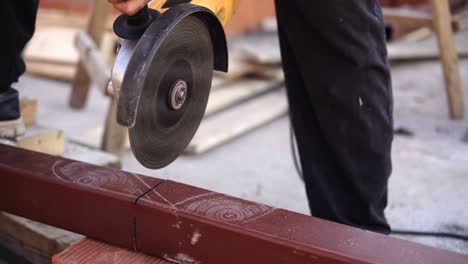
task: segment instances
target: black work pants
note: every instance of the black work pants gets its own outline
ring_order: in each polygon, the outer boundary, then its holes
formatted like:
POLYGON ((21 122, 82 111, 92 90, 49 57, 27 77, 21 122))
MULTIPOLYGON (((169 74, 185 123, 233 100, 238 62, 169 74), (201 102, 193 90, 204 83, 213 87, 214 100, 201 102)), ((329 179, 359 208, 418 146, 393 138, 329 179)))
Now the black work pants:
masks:
POLYGON ((393 137, 392 102, 391 80, 387 61, 383 21, 380 6, 377 0, 276 0, 277 15, 281 49, 290 109, 290 116, 295 133, 311 212, 313 216, 382 233, 387 233, 391 230, 383 213, 387 203, 387 184, 391 169, 391 145, 393 137))
POLYGON ((9 89, 11 84, 17 81, 19 77, 25 70, 25 66, 21 56, 23 49, 34 33, 36 16, 38 5, 38 0, 5 0, 1 2, 0 15, 0 24, 3 25, 3 37, 0 43, 0 92, 9 89))

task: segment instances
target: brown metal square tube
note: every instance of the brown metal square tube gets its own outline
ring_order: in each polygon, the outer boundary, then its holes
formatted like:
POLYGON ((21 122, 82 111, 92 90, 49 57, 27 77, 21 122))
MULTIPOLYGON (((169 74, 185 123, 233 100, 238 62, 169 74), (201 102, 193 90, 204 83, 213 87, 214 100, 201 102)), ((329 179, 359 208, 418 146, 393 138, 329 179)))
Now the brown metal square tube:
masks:
POLYGON ((171 181, 166 181, 38 153, 0 145, 0 210, 15 214, 74 232, 102 241, 181 263, 415 263, 468 263, 468 256, 433 248, 288 211, 171 181))

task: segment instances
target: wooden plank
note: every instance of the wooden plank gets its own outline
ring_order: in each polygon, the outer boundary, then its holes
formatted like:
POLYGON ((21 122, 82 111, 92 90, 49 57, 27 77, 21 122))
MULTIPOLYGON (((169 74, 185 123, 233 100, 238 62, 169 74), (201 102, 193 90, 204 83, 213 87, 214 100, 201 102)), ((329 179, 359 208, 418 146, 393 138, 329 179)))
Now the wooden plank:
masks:
POLYGON ((105 94, 108 85, 111 78, 111 70, 101 52, 91 38, 86 32, 81 31, 76 34, 75 41, 76 47, 80 56, 82 64, 86 70, 88 75, 93 83, 105 94))
POLYGON ((281 56, 279 46, 278 37, 275 32, 264 33, 261 32, 253 34, 249 34, 245 36, 239 37, 229 42, 229 73, 217 73, 217 75, 227 80, 238 80, 247 76, 257 76, 270 79, 275 80, 277 76, 276 71, 281 65, 281 56))
MULTIPOLYGON (((87 27, 89 20, 87 15, 83 13, 79 12, 72 12, 67 10, 40 8, 38 11, 36 22, 36 28, 40 30, 40 29, 44 28, 57 26, 69 28, 80 29, 84 29, 87 27)), ((105 22, 105 29, 109 32, 113 32, 112 28, 115 16, 109 16, 105 22)))
POLYGON ((245 60, 249 62, 261 65, 281 65, 281 56, 278 38, 276 31, 275 33, 270 33, 260 34, 257 36, 253 36, 245 37, 244 41, 240 41, 239 47, 245 60))
MULTIPOLYGON (((27 127, 25 135, 21 136, 14 140, 4 139, 0 139, 0 144, 4 144, 23 148, 48 154, 53 155, 59 155, 63 157, 88 163, 103 166, 118 168, 121 166, 120 157, 111 153, 105 152, 97 149, 99 144, 88 146, 82 142, 85 140, 72 140, 74 139, 65 140, 62 131, 50 129, 35 125, 27 127)), ((97 134, 96 138, 102 137, 102 128, 96 132, 97 134)))
POLYGON ((21 116, 25 125, 28 126, 35 124, 37 115, 37 100, 33 99, 25 98, 21 98, 20 103, 20 108, 21 116))
POLYGON ((63 65, 51 62, 45 62, 27 61, 26 59, 26 73, 36 76, 43 77, 60 80, 66 81, 70 81, 74 79, 76 72, 76 65, 63 65))
POLYGON ((73 81, 72 90, 69 100, 69 106, 74 109, 81 109, 85 106, 87 99, 89 91, 90 85, 90 79, 86 72, 84 66, 80 63, 77 67, 73 81))
MULTIPOLYGON (((387 7, 383 9, 383 14, 385 23, 390 24, 394 23, 397 24, 407 24, 411 25, 415 27, 433 27, 433 17, 430 13, 413 9, 403 8, 391 8, 387 7)), ((451 18, 450 15, 447 19, 449 27, 451 26, 453 31, 460 31, 460 22, 451 18)), ((444 0, 437 0, 440 1, 446 1, 444 0)))
POLYGON ((76 65, 78 61, 78 54, 73 44, 73 39, 78 30, 71 28, 57 27, 40 28, 35 34, 25 49, 24 57, 25 59, 27 73, 34 75, 56 79, 69 81, 73 79, 76 71, 76 65))
MULTIPOLYGON (((103 146, 103 140, 104 128, 101 126, 90 129, 81 135, 70 137, 70 141, 74 143, 94 149, 101 149, 103 146)), ((122 155, 120 153, 126 150, 130 149, 130 144, 128 139, 127 132, 125 135, 123 149, 122 151, 120 146, 114 148, 114 151, 118 153, 113 153, 116 155, 122 155)), ((108 151, 110 148, 109 146, 108 151)))
POLYGON ((75 136, 71 136, 69 140, 72 142, 95 149, 99 149, 102 145, 103 132, 104 130, 103 126, 99 126, 88 130, 82 134, 75 136))
POLYGON ((222 88, 217 89, 211 92, 206 111, 204 115, 210 115, 214 113, 218 112, 226 108, 234 105, 242 101, 257 95, 261 94, 278 87, 278 82, 272 82, 264 80, 254 79, 247 79, 236 82, 231 83, 226 85, 222 88))
POLYGON ((33 37, 25 49, 24 56, 26 61, 41 62, 53 62, 62 65, 76 65, 79 59, 77 50, 72 42, 79 31, 77 29, 60 27, 53 27, 43 28, 35 32, 33 37))
POLYGON ((64 133, 59 130, 50 129, 35 125, 27 128, 25 134, 15 139, 15 143, 18 147, 26 149, 40 152, 45 153, 52 155, 63 155, 65 147, 65 142, 64 133))
POLYGON ((279 64, 277 65, 268 65, 252 63, 253 71, 255 76, 261 78, 269 80, 275 82, 283 82, 284 80, 284 72, 282 67, 283 66, 279 64))
POLYGON ((172 263, 156 257, 149 256, 145 254, 114 246, 93 240, 87 238, 73 245, 57 255, 53 256, 52 261, 53 264, 64 264, 87 263, 112 264, 116 263, 149 264, 167 264, 172 263))
POLYGON ((218 75, 214 75, 212 80, 211 91, 212 92, 217 89, 220 88, 224 87, 224 85, 229 84, 227 83, 231 83, 218 75))
MULTIPOLYGON (((74 80, 76 74, 79 57, 78 51, 74 44, 76 34, 80 31, 74 28, 60 27, 56 26, 54 27, 45 27, 38 30, 26 48, 24 56, 27 67, 27 73, 34 75, 68 81, 74 80)), ((107 56, 102 56, 105 62, 112 62, 113 46, 115 38, 113 33, 106 32, 103 37, 103 49, 106 49, 107 53, 100 50, 107 56)), ((87 56, 97 56, 94 53, 87 56)), ((100 75, 97 78, 104 79, 100 75)))
POLYGON ((431 0, 431 4, 433 13, 433 21, 435 30, 437 33, 441 62, 442 62, 447 93, 450 109, 451 119, 462 119, 464 116, 464 98, 463 94, 456 46, 453 31, 450 24, 451 18, 450 9, 448 0, 431 0))
POLYGON ((96 165, 114 168, 121 168, 121 161, 119 157, 110 153, 95 149, 90 148, 73 142, 68 141, 65 145, 65 150, 62 156, 65 158, 71 159, 96 165))
POLYGON ((187 154, 201 154, 232 140, 246 133, 264 125, 284 115, 287 111, 288 107, 286 97, 283 90, 279 91, 273 92, 241 105, 231 110, 223 112, 202 121, 201 125, 185 152, 187 154))
POLYGON ((50 263, 51 257, 66 248, 84 238, 83 236, 61 229, 53 227, 37 222, 20 217, 5 213, 0 213, 0 245, 19 256, 20 256, 32 263, 43 264, 50 263))
POLYGON ((104 132, 102 138, 101 144, 101 149, 107 152, 112 153, 120 157, 124 152, 126 148, 126 143, 128 140, 128 128, 124 127, 117 123, 117 99, 112 98, 108 111, 106 119, 104 132))
POLYGON ((40 29, 49 27, 54 26, 58 26, 70 28, 81 29, 86 27, 87 23, 87 18, 84 14, 76 12, 71 12, 63 10, 53 9, 39 8, 36 21, 36 27, 39 31, 40 29))
MULTIPOLYGON (((106 23, 111 13, 111 6, 105 1, 95 0, 93 6, 92 11, 87 30, 94 42, 99 47, 101 43, 103 34, 105 31, 106 23)), ((82 62, 78 63, 78 67, 72 89, 72 92, 69 99, 69 104, 72 108, 79 109, 83 108, 86 102, 90 86, 90 79, 86 71, 82 62)))
POLYGON ((228 69, 230 70, 226 73, 222 72, 215 72, 215 76, 217 76, 229 81, 233 81, 238 80, 248 75, 253 72, 253 68, 252 65, 244 60, 244 57, 240 50, 236 49, 237 48, 233 48, 229 50, 229 64, 228 69))
MULTIPOLYGON (((395 61, 404 60, 426 60, 430 59, 434 60, 440 58, 440 54, 437 42, 436 36, 432 34, 431 36, 422 40, 418 41, 398 41, 392 42, 387 44, 388 56, 389 60, 395 61)), ((463 57, 468 57, 468 45, 463 44, 468 41, 468 39, 465 34, 459 33, 455 37, 457 44, 457 50, 458 56, 463 57)))
POLYGON ((428 38, 432 36, 433 35, 433 31, 430 28, 426 27, 422 27, 408 33, 397 40, 399 41, 410 42, 414 42, 423 40, 428 38))

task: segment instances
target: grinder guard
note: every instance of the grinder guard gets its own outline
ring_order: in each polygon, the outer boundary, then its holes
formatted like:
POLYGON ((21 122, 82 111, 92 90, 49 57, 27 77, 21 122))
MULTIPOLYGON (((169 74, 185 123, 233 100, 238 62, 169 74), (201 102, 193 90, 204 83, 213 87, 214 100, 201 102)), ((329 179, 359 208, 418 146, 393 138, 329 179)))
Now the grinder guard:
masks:
POLYGON ((112 84, 114 91, 114 96, 118 97, 117 119, 118 123, 129 128, 134 127, 136 119, 140 97, 145 80, 149 70, 150 63, 147 63, 154 57, 160 46, 169 33, 180 21, 189 16, 196 16, 204 22, 210 34, 214 53, 214 70, 227 72, 228 68, 228 54, 225 34, 222 25, 214 13, 207 8, 190 4, 182 4, 172 8, 160 15, 148 28, 139 40, 130 40, 120 39, 121 43, 121 47, 112 71, 112 84))

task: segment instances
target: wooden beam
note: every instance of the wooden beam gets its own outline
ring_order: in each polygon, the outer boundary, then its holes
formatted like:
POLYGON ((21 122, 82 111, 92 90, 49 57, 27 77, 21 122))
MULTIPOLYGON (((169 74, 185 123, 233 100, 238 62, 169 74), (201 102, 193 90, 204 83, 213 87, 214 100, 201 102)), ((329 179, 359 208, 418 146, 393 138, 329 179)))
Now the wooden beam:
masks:
POLYGON ((434 248, 288 211, 171 181, 157 179, 20 149, 0 144, 0 167, 0 210, 49 224, 105 242, 158 257, 177 263, 272 263, 398 263, 402 264, 425 263, 442 263, 461 264, 467 262, 468 256, 434 248))
MULTIPOLYGON (((416 10, 400 8, 383 8, 384 21, 388 24, 406 24, 411 25, 417 27, 432 27, 434 26, 432 21, 433 17, 430 13, 416 10)), ((459 20, 453 19, 449 16, 449 24, 455 32, 459 31, 461 27, 459 20)), ((446 1, 444 0, 438 0, 441 1, 446 1)))
POLYGON ((431 0, 433 15, 433 22, 434 28, 437 34, 441 61, 443 68, 444 75, 450 110, 451 119, 463 119, 464 115, 464 98, 461 81, 457 51, 453 31, 450 24, 451 18, 450 9, 448 0, 431 0))
POLYGON ((194 137, 185 151, 186 154, 199 155, 220 146, 253 130, 269 123, 285 115, 288 110, 287 100, 284 91, 274 91, 272 92, 241 104, 231 109, 228 109, 213 116, 203 120, 194 137))
MULTIPOLYGON (((109 16, 111 12, 111 5, 105 1, 99 0, 95 0, 89 22, 87 31, 95 43, 95 45, 99 47, 106 28, 106 23, 109 16)), ((90 79, 87 73, 82 60, 80 60, 73 85, 71 95, 69 99, 69 103, 72 108, 80 109, 83 108, 86 102, 90 86, 90 79)))
MULTIPOLYGON (((440 60, 440 50, 438 44, 438 38, 436 34, 432 34, 425 39, 416 41, 410 41, 400 40, 391 42, 387 44, 388 56, 389 61, 411 60, 440 60)), ((463 58, 468 57, 468 45, 465 45, 466 39, 461 36, 456 38, 457 51, 459 58, 463 58)))
POLYGON ((32 125, 36 123, 37 113, 37 100, 33 99, 23 98, 20 101, 20 108, 21 116, 25 125, 28 126, 32 125))
POLYGON ((85 69, 88 75, 93 83, 105 94, 107 94, 107 87, 111 78, 111 70, 104 58, 104 57, 89 34, 80 30, 75 37, 75 45, 78 51, 81 62, 85 69))
MULTIPOLYGON (((89 23, 89 16, 83 13, 63 9, 52 9, 40 8, 37 15, 36 24, 36 28, 39 29, 48 28, 57 26, 75 29, 85 29, 89 23)), ((105 27, 106 31, 113 33, 113 28, 114 16, 110 15, 105 23, 105 27)))
POLYGON ((104 132, 102 137, 101 146, 101 150, 111 153, 120 157, 126 149, 126 145, 128 136, 128 128, 122 126, 117 123, 117 103, 118 103, 116 98, 111 98, 110 104, 108 110, 105 123, 104 132))
POLYGON ((64 154, 65 146, 65 137, 63 131, 52 129, 47 128, 35 125, 27 127, 25 134, 18 137, 14 140, 14 145, 26 149, 40 152, 45 153, 52 155, 60 155, 64 154))
POLYGON ((223 88, 215 89, 211 91, 207 106, 205 112, 205 118, 210 115, 217 113, 226 109, 237 105, 243 102, 269 92, 276 89, 280 86, 282 82, 272 82, 267 80, 255 79, 245 79, 230 83, 226 83, 223 88))

